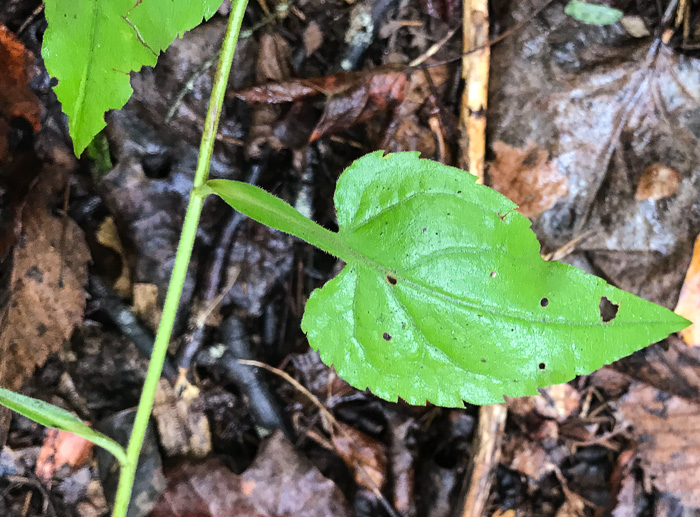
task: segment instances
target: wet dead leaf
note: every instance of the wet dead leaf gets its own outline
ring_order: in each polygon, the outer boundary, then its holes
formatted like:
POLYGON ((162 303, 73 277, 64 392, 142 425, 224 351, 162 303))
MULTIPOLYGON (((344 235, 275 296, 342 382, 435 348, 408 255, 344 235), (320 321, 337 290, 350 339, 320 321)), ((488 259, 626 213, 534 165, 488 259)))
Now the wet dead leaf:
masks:
POLYGON ((47 429, 46 435, 41 449, 37 458, 35 470, 36 475, 45 482, 49 482, 52 478, 55 471, 66 465, 70 466, 74 470, 83 466, 88 462, 95 444, 81 437, 69 432, 52 429, 47 429))
POLYGON ((315 21, 311 21, 304 30, 303 35, 303 41, 306 55, 309 56, 319 49, 323 43, 323 34, 319 26, 315 21))
POLYGON ((518 211, 530 218, 536 218, 550 208, 561 198, 568 194, 568 179, 560 173, 555 160, 550 160, 548 151, 531 142, 523 148, 514 148, 502 141, 496 141, 493 145, 493 150, 496 156, 495 160, 490 165, 489 174, 493 188, 519 205, 518 211))
POLYGON ((280 34, 276 33, 266 33, 261 36, 259 51, 258 64, 256 71, 256 78, 257 82, 262 83, 269 81, 281 81, 291 77, 291 50, 288 44, 280 34))
MULTIPOLYGON (((546 145, 559 169, 569 180, 569 194, 538 219, 534 229, 554 247, 561 246, 589 228, 596 233, 578 249, 634 251, 631 263, 639 264, 639 253, 656 252, 658 264, 667 263, 673 253, 685 252, 689 235, 697 233, 697 222, 690 216, 698 197, 697 177, 700 170, 700 132, 696 123, 699 105, 700 60, 679 52, 653 38, 636 39, 617 27, 596 28, 584 27, 564 14, 562 5, 551 4, 546 11, 547 22, 533 25, 492 47, 490 90, 497 101, 489 106, 489 135, 491 141, 502 140, 518 148, 533 139, 546 145), (669 200, 662 211, 635 200, 633 179, 641 166, 658 161, 679 172, 685 180, 682 191, 669 200)), ((656 276, 645 280, 637 293, 648 299, 667 299, 672 289, 660 287, 656 276)), ((533 0, 510 3, 509 19, 524 19, 541 4, 533 0)))
POLYGON ((693 401, 700 400, 700 347, 688 347, 678 338, 670 335, 664 347, 658 345, 647 347, 646 349, 613 364, 611 368, 632 379, 638 380, 665 392, 674 395, 693 401))
POLYGON ((680 334, 685 342, 691 346, 696 346, 700 345, 700 328, 695 322, 700 321, 700 235, 696 239, 690 264, 687 270, 685 278, 675 310, 676 313, 694 322, 691 326, 683 330, 680 334))
POLYGON ((338 429, 333 432, 332 441, 334 448, 352 471, 357 484, 371 490, 383 487, 386 481, 387 458, 385 447, 382 443, 359 431, 341 422, 337 422, 338 429))
POLYGON ((4 25, 0 24, 0 71, 0 116, 8 120, 18 117, 26 119, 32 126, 35 132, 41 128, 41 106, 37 97, 29 88, 27 84, 31 76, 30 70, 34 63, 34 57, 22 44, 4 25))
POLYGON ((135 315, 148 325, 151 330, 156 331, 158 327, 161 317, 161 310, 158 301, 158 288, 155 284, 138 282, 133 285, 133 311, 135 315))
MULTIPOLYGON (((365 122, 379 113, 385 112, 403 101, 406 97, 409 74, 396 67, 386 66, 366 71, 334 74, 328 76, 306 79, 290 79, 273 81, 237 91, 232 94, 250 104, 256 105, 265 104, 283 104, 321 95, 328 97, 324 113, 311 136, 311 142, 325 135, 346 129, 358 123, 365 122)), ((260 82, 264 82, 265 77, 259 77, 260 82)))
POLYGON ((200 465, 185 464, 168 476, 168 487, 152 512, 151 517, 182 517, 195 515, 199 517, 230 517, 234 508, 236 517, 284 517, 302 515, 306 517, 349 517, 351 512, 340 490, 328 479, 323 476, 310 461, 296 451, 292 445, 277 432, 270 436, 261 448, 255 461, 242 475, 237 475, 228 470, 219 460, 212 459, 200 465))
POLYGON ((638 200, 657 200, 672 196, 677 193, 681 178, 679 173, 675 170, 660 163, 654 163, 645 169, 639 181, 635 197, 638 200))
POLYGON ((649 29, 647 28, 645 23, 642 17, 638 16, 631 15, 629 16, 624 16, 620 21, 620 23, 625 30, 634 38, 642 38, 646 37, 650 35, 649 29))
MULTIPOLYGON (((384 136, 377 142, 376 146, 389 152, 410 151, 420 151, 423 157, 435 157, 436 150, 436 136, 429 126, 429 122, 420 119, 419 113, 424 104, 428 103, 429 107, 435 109, 435 101, 431 100, 434 94, 441 95, 449 81, 453 76, 453 71, 445 65, 422 71, 415 71, 409 75, 405 98, 393 111, 393 115, 386 128, 381 127, 380 131, 384 136), (430 74, 433 87, 428 83, 426 74, 430 74)), ((437 121, 442 124, 442 117, 437 117, 437 121)))
POLYGON ((113 250, 117 254, 121 260, 121 270, 119 276, 114 282, 112 286, 117 293, 124 298, 130 298, 132 294, 131 276, 125 251, 118 233, 118 229, 112 217, 106 217, 100 225, 96 233, 97 242, 109 249, 113 250))
POLYGON ((202 402, 196 397, 177 397, 169 381, 161 379, 158 385, 154 402, 153 415, 157 425, 161 445, 166 455, 170 457, 187 455, 193 458, 205 458, 212 450, 212 440, 207 418, 204 413, 202 402))
POLYGON ((578 391, 568 384, 564 383, 559 385, 550 386, 541 390, 541 394, 536 396, 512 398, 505 398, 510 411, 521 416, 525 416, 529 413, 535 412, 541 417, 562 422, 568 419, 580 407, 580 395, 578 391))
POLYGON ((432 17, 447 22, 454 21, 456 16, 458 19, 461 13, 460 9, 461 5, 458 0, 420 0, 420 8, 427 14, 432 17))
POLYGON ((247 499, 240 477, 228 470, 219 459, 210 459, 204 463, 198 464, 186 463, 182 465, 175 471, 168 474, 168 485, 153 509, 150 513, 150 517, 228 517, 234 507, 237 517, 269 517, 264 513, 260 512, 247 499))
POLYGON ((257 508, 271 516, 294 515, 302 515, 310 517, 322 517, 331 515, 339 517, 349 516, 350 512, 344 497, 336 485, 323 476, 310 461, 299 453, 279 432, 275 432, 261 448, 254 463, 242 476, 243 485, 257 508))
POLYGON ((641 461, 641 465, 659 491, 671 494, 680 500, 685 506, 700 507, 700 435, 696 432, 700 425, 700 407, 696 404, 647 386, 638 385, 630 390, 620 401, 617 406, 618 419, 631 426, 634 438, 638 445, 637 451, 641 461))
POLYGON ((643 511, 642 505, 643 497, 643 491, 640 483, 637 481, 632 473, 626 474, 621 483, 620 489, 617 495, 617 504, 611 513, 612 517, 626 517, 632 515, 640 515, 643 511))
POLYGON ((408 80, 407 73, 400 71, 388 71, 366 74, 362 81, 348 91, 330 98, 327 103, 323 114, 311 136, 310 141, 315 141, 325 135, 338 132, 370 119, 378 114, 382 113, 399 104, 405 97, 408 80))
POLYGON ((510 466, 510 468, 527 476, 531 479, 537 481, 551 472, 554 467, 550 461, 547 453, 541 445, 529 439, 522 436, 516 436, 510 435, 507 440, 503 451, 504 459, 510 466))
POLYGON ((13 266, 10 284, 10 298, 5 322, 0 329, 0 349, 2 353, 2 363, 0 367, 0 380, 8 389, 17 389, 36 366, 43 364, 49 354, 58 350, 66 339, 72 334, 74 327, 82 321, 86 301, 87 267, 90 255, 82 230, 69 218, 65 223, 65 240, 62 240, 64 220, 53 213, 54 207, 59 206, 62 199, 66 166, 47 167, 29 193, 27 203, 23 210, 21 236, 13 252, 13 266))

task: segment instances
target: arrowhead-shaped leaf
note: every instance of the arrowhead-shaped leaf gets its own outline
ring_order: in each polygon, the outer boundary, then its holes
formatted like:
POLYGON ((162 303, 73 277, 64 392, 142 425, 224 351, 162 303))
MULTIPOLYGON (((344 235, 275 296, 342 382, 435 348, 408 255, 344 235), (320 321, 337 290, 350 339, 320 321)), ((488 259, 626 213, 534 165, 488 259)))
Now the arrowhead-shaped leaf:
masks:
POLYGON ((73 433, 84 438, 109 451, 123 464, 126 460, 126 454, 123 448, 116 442, 107 436, 92 429, 81 420, 71 413, 61 408, 43 401, 0 388, 0 404, 9 408, 42 425, 73 433))
POLYGON ((213 190, 238 210, 266 224, 301 237, 342 258, 347 264, 339 275, 311 295, 301 324, 312 346, 326 363, 334 365, 340 376, 359 389, 369 388, 380 397, 394 401, 399 397, 413 404, 424 404, 426 400, 444 406, 461 406, 463 400, 477 404, 496 403, 508 397, 536 394, 538 388, 567 381, 579 374, 587 374, 687 326, 690 322, 670 311, 619 289, 570 265, 542 260, 529 220, 514 210, 517 206, 492 189, 475 184, 473 176, 454 168, 418 158, 418 153, 401 153, 384 156, 379 151, 359 159, 340 176, 335 195, 339 233, 322 230, 293 231, 299 216, 288 206, 257 188, 220 180, 208 182, 213 190), (265 205, 275 207, 265 216, 265 205))
POLYGON ((49 25, 44 36, 42 52, 48 72, 59 80, 55 91, 69 119, 69 127, 76 155, 80 155, 98 132, 105 126, 104 115, 107 110, 121 108, 131 96, 130 73, 155 64, 159 53, 167 48, 174 39, 212 15, 222 2, 218 0, 201 0, 192 2, 181 0, 143 0, 135 7, 137 0, 46 0, 45 13, 49 25))

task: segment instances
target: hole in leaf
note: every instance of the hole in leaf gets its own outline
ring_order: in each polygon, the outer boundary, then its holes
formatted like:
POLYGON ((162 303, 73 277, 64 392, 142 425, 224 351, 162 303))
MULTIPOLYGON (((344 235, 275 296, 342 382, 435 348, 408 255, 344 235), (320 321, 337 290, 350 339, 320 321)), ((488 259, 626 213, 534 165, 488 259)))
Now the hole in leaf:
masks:
POLYGON ((619 309, 619 305, 611 302, 608 298, 603 296, 600 300, 599 306, 599 310, 602 321, 605 323, 612 321, 617 315, 619 309))
POLYGON ((482 362, 480 363, 486 363, 486 359, 484 358, 483 357, 480 361, 482 362))
POLYGON ((538 366, 540 370, 544 370, 546 368, 546 364, 544 362, 540 362, 538 366))
POLYGON ((390 341, 392 338, 390 334, 386 332, 382 334, 384 335, 382 336, 385 341, 390 341))
POLYGON ((545 297, 540 300, 540 305, 543 307, 547 307, 549 303, 549 302, 548 298, 545 297))
POLYGON ((492 271, 490 274, 490 276, 491 278, 495 278, 497 276, 497 272, 496 271, 492 271))
POLYGON ((388 283, 392 285, 396 285, 397 283, 397 279, 393 276, 389 274, 387 274, 386 279, 388 283))

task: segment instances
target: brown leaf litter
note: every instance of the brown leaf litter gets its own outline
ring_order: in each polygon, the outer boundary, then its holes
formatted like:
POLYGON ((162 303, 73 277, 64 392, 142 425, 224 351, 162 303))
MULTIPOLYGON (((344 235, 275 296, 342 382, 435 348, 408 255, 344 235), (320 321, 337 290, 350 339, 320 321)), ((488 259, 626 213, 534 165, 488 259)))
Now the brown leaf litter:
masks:
POLYGON ((567 177, 560 173, 556 161, 550 160, 548 151, 531 142, 522 148, 514 148, 502 141, 496 141, 492 145, 496 158, 490 165, 489 171, 490 183, 493 188, 519 205, 518 211, 530 218, 536 218, 550 208, 561 198, 567 196, 569 182, 567 177))
MULTIPOLYGON (((67 165, 59 162, 54 166, 47 167, 29 193, 22 213, 20 237, 13 251, 10 296, 3 325, 0 330, 0 347, 2 354, 0 377, 4 386, 10 389, 17 389, 36 366, 43 364, 49 354, 58 350, 71 335, 75 326, 82 322, 86 299, 87 269, 90 255, 82 230, 71 220, 56 216, 54 208, 62 197, 67 165)), ((73 162, 67 158, 68 165, 73 162)))

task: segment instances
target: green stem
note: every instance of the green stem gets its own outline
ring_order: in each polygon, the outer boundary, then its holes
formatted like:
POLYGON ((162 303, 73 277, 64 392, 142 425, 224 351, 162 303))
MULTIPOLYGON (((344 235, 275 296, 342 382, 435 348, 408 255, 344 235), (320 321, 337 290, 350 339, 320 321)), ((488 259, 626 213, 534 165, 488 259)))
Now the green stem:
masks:
POLYGON ((239 34, 248 0, 234 0, 220 56, 203 131, 198 161, 189 202, 176 255, 172 273, 152 354, 127 450, 126 462, 122 466, 112 517, 125 517, 128 508, 141 449, 150 418, 156 392, 171 335, 195 240, 198 224, 206 194, 201 188, 207 180, 222 107, 227 83, 239 34))
POLYGON ((203 188, 201 192, 212 192, 218 195, 227 203, 236 210, 256 221, 267 226, 295 236, 316 247, 346 262, 354 260, 362 260, 361 256, 341 239, 338 233, 333 232, 319 225, 303 215, 287 203, 259 187, 242 182, 230 180, 209 180, 203 188))

